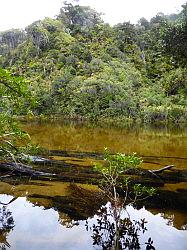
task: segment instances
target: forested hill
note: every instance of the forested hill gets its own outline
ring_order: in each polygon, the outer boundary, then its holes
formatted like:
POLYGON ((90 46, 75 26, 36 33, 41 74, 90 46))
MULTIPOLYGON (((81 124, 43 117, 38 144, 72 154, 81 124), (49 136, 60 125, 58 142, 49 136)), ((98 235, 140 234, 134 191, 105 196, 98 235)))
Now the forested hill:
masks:
POLYGON ((103 22, 101 15, 90 8, 66 3, 60 10, 59 14, 55 19, 47 18, 33 23, 24 30, 14 29, 0 33, 0 66, 11 70, 14 75, 23 75, 29 82, 33 94, 37 100, 37 104, 32 113, 37 114, 56 114, 74 117, 84 117, 94 119, 123 117, 142 120, 148 122, 171 120, 177 122, 184 122, 187 117, 187 102, 186 98, 187 92, 187 3, 182 7, 182 11, 178 14, 166 15, 159 13, 149 21, 144 18, 140 19, 137 25, 126 22, 111 26, 103 22))

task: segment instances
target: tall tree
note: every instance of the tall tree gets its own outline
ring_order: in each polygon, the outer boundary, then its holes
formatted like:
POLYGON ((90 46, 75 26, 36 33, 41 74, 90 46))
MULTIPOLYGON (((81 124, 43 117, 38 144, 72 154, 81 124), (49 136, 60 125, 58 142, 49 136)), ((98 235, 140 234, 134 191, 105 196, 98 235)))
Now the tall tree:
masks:
POLYGON ((164 37, 165 42, 165 46, 166 52, 170 55, 172 55, 176 63, 181 64, 186 67, 187 63, 187 3, 182 6, 183 8, 178 18, 175 22, 170 24, 164 37))
POLYGON ((61 19, 62 21, 65 25, 68 28, 72 31, 79 29, 83 30, 91 28, 97 24, 102 23, 101 14, 92 9, 88 6, 84 6, 74 5, 70 3, 64 2, 64 6, 60 9, 60 14, 58 15, 58 19, 61 19))

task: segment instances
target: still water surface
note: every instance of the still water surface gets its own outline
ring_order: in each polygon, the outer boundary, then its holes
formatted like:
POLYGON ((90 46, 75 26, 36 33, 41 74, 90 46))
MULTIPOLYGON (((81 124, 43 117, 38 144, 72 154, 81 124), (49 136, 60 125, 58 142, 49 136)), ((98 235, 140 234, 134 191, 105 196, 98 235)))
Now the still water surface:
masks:
MULTIPOLYGON (((59 212, 52 208, 46 209, 40 204, 34 204, 25 197, 20 197, 7 207, 11 211, 14 219, 15 226, 6 236, 6 240, 2 240, 3 237, 0 238, 1 242, 8 246, 7 249, 22 250, 42 249, 47 250, 55 249, 56 250, 84 250, 102 249, 94 246, 93 247, 91 235, 92 236, 91 232, 86 230, 85 224, 85 220, 79 220, 75 225, 74 221, 69 220, 67 215, 59 212)), ((166 219, 163 218, 160 213, 154 214, 144 209, 137 210, 132 207, 128 207, 127 210, 131 217, 131 220, 138 220, 144 218, 149 222, 146 224, 147 230, 144 234, 140 232, 140 237, 141 249, 145 249, 145 243, 150 236, 153 239, 155 248, 162 250, 168 249, 173 250, 183 250, 187 249, 187 231, 176 229, 173 225, 170 218, 166 219)), ((0 195, 1 202, 7 202, 11 200, 12 196, 0 195)), ((96 223, 97 215, 91 218, 88 218, 88 222, 90 226, 96 223)))
POLYGON ((102 153, 106 146, 112 153, 122 152, 123 153, 131 153, 135 152, 141 156, 148 157, 148 168, 152 167, 158 167, 153 163, 158 163, 162 166, 165 165, 174 164, 179 169, 187 169, 187 127, 183 128, 177 127, 173 128, 165 127, 142 127, 132 126, 124 128, 114 127, 105 125, 101 126, 97 126, 92 124, 86 124, 70 122, 59 122, 55 121, 51 122, 36 122, 28 123, 23 126, 30 134, 33 142, 36 143, 45 148, 50 149, 73 151, 86 152, 97 152, 102 153))
MULTIPOLYGON (((7 204, 13 197, 19 197, 7 206, 7 208, 12 214, 14 222, 14 226, 12 230, 2 233, 3 236, 0 237, 0 243, 5 245, 12 249, 17 250, 33 249, 34 250, 44 249, 46 250, 53 249, 76 250, 74 249, 86 250, 101 249, 101 248, 93 246, 91 231, 87 231, 85 225, 87 220, 90 227, 97 221, 97 215, 89 215, 90 211, 84 211, 81 213, 82 219, 74 220, 71 212, 65 209, 65 204, 59 204, 55 202, 54 197, 60 197, 68 195, 68 191, 69 183, 52 182, 54 183, 40 181, 31 181, 27 183, 14 186, 3 182, 1 183, 2 193, 6 193, 9 195, 1 194, 0 197, 0 201, 7 204)), ((176 210, 169 214, 168 211, 160 211, 152 209, 152 211, 147 211, 144 207, 138 210, 133 208, 131 205, 127 209, 131 221, 145 218, 148 223, 146 225, 147 230, 144 234, 140 231, 139 237, 141 249, 145 249, 145 243, 150 236, 153 239, 155 248, 163 250, 165 249, 178 250, 185 250, 187 247, 187 234, 186 227, 187 219, 186 214, 179 213, 178 215, 176 210), (179 217, 176 222, 177 215, 179 217)), ((83 185, 86 188, 93 189, 97 187, 83 185)), ((87 204, 87 206, 92 206, 92 204, 87 204)), ((128 215, 124 212, 126 216, 128 215)))
MULTIPOLYGON (((10 230, 2 231, 2 225, 0 220, 0 250, 3 244, 6 249, 19 250, 46 250, 50 249, 59 250, 85 250, 102 249, 96 246, 93 246, 92 233, 89 229, 87 232, 85 225, 87 218, 90 228, 97 219, 96 210, 93 211, 92 204, 87 203, 87 207, 82 207, 72 204, 73 208, 71 210, 71 204, 66 202, 63 197, 70 197, 69 187, 69 183, 38 181, 31 181, 24 183, 10 183, 0 182, 0 201, 7 204, 13 197, 17 198, 6 207, 12 214, 14 222, 14 227, 10 230)), ((107 147, 113 152, 122 152, 129 153, 136 152, 140 155, 145 156, 147 161, 143 166, 149 168, 159 168, 164 165, 169 164, 175 164, 178 169, 187 169, 187 130, 178 128, 173 129, 165 128, 159 128, 135 127, 129 128, 99 127, 88 124, 86 125, 73 123, 53 122, 33 122, 22 125, 30 134, 33 142, 38 144, 43 147, 50 149, 85 152, 103 152, 103 148, 107 147)), ((150 236, 153 239, 155 248, 161 250, 169 249, 174 250, 187 250, 187 211, 166 209, 152 209, 148 211, 144 207, 138 210, 130 206, 127 209, 132 221, 145 218, 148 223, 146 224, 147 230, 144 234, 140 231, 140 237, 141 249, 146 249, 145 243, 150 236)), ((187 186, 185 182, 177 184, 168 184, 167 188, 173 190, 181 187, 186 190, 187 186)), ((97 187, 90 185, 83 185, 83 187, 95 191, 97 187)))

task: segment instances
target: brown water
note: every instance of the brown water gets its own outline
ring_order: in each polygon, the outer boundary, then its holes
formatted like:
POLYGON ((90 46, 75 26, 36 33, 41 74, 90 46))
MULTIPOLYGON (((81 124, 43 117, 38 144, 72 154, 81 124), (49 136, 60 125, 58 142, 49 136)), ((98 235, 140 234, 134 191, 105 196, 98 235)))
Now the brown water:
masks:
MULTIPOLYGON (((97 212, 99 204, 93 205, 93 202, 82 197, 77 201, 71 199, 71 192, 70 183, 55 182, 34 180, 26 180, 25 182, 15 181, 0 182, 0 202, 7 203, 11 201, 14 196, 15 199, 6 207, 12 214, 14 224, 13 228, 2 231, 2 223, 0 219, 0 250, 3 244, 6 249, 19 250, 46 250, 50 249, 59 250, 85 250, 102 249, 93 245, 91 230, 86 230, 85 224, 87 220, 90 227, 95 223, 98 217, 97 212)), ((107 147, 113 152, 122 152, 129 153, 136 152, 144 157, 147 162, 143 167, 152 168, 159 168, 164 165, 171 164, 175 164, 177 169, 187 169, 187 130, 178 128, 172 129, 164 128, 132 127, 130 128, 98 127, 91 124, 83 124, 56 122, 33 122, 22 125, 30 134, 33 142, 37 143, 41 146, 50 149, 85 152, 103 152, 103 148, 107 147)), ((147 231, 144 233, 140 232, 139 236, 142 250, 146 248, 145 243, 150 236, 153 239, 156 249, 163 250, 167 249, 174 250, 187 250, 187 211, 182 210, 164 209, 159 209, 153 208, 148 211, 144 208, 137 210, 130 206, 126 208, 132 221, 145 218, 147 222, 147 231)), ((165 189, 175 191, 179 188, 185 190, 187 189, 186 181, 181 183, 166 184, 165 189)), ((79 186, 92 191, 93 193, 98 190, 97 186, 91 185, 79 184, 79 186)), ((80 164, 92 164, 85 160, 80 160, 80 164)), ((71 161, 76 159, 69 158, 67 161, 71 161)))
POLYGON ((147 164, 145 164, 147 168, 159 168, 156 163, 162 166, 165 165, 174 164, 179 169, 187 169, 187 128, 182 129, 178 127, 173 128, 161 127, 132 127, 124 128, 118 128, 107 126, 96 126, 92 124, 87 124, 68 122, 59 122, 56 121, 52 122, 36 122, 28 123, 23 126, 30 134, 33 142, 36 143, 45 148, 50 149, 73 151, 86 152, 98 152, 102 153, 106 146, 112 153, 122 152, 123 153, 131 153, 135 152, 139 155, 145 157, 147 164))

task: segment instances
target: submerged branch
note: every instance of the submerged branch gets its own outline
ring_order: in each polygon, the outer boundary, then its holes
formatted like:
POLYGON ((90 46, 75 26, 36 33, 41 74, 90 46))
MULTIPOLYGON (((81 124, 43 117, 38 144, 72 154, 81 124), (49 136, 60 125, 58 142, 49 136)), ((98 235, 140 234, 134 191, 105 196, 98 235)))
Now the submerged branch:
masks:
POLYGON ((170 166, 166 166, 160 169, 156 170, 147 170, 151 173, 153 173, 158 174, 164 172, 165 170, 169 170, 174 167, 176 166, 173 165, 168 165, 170 166))

